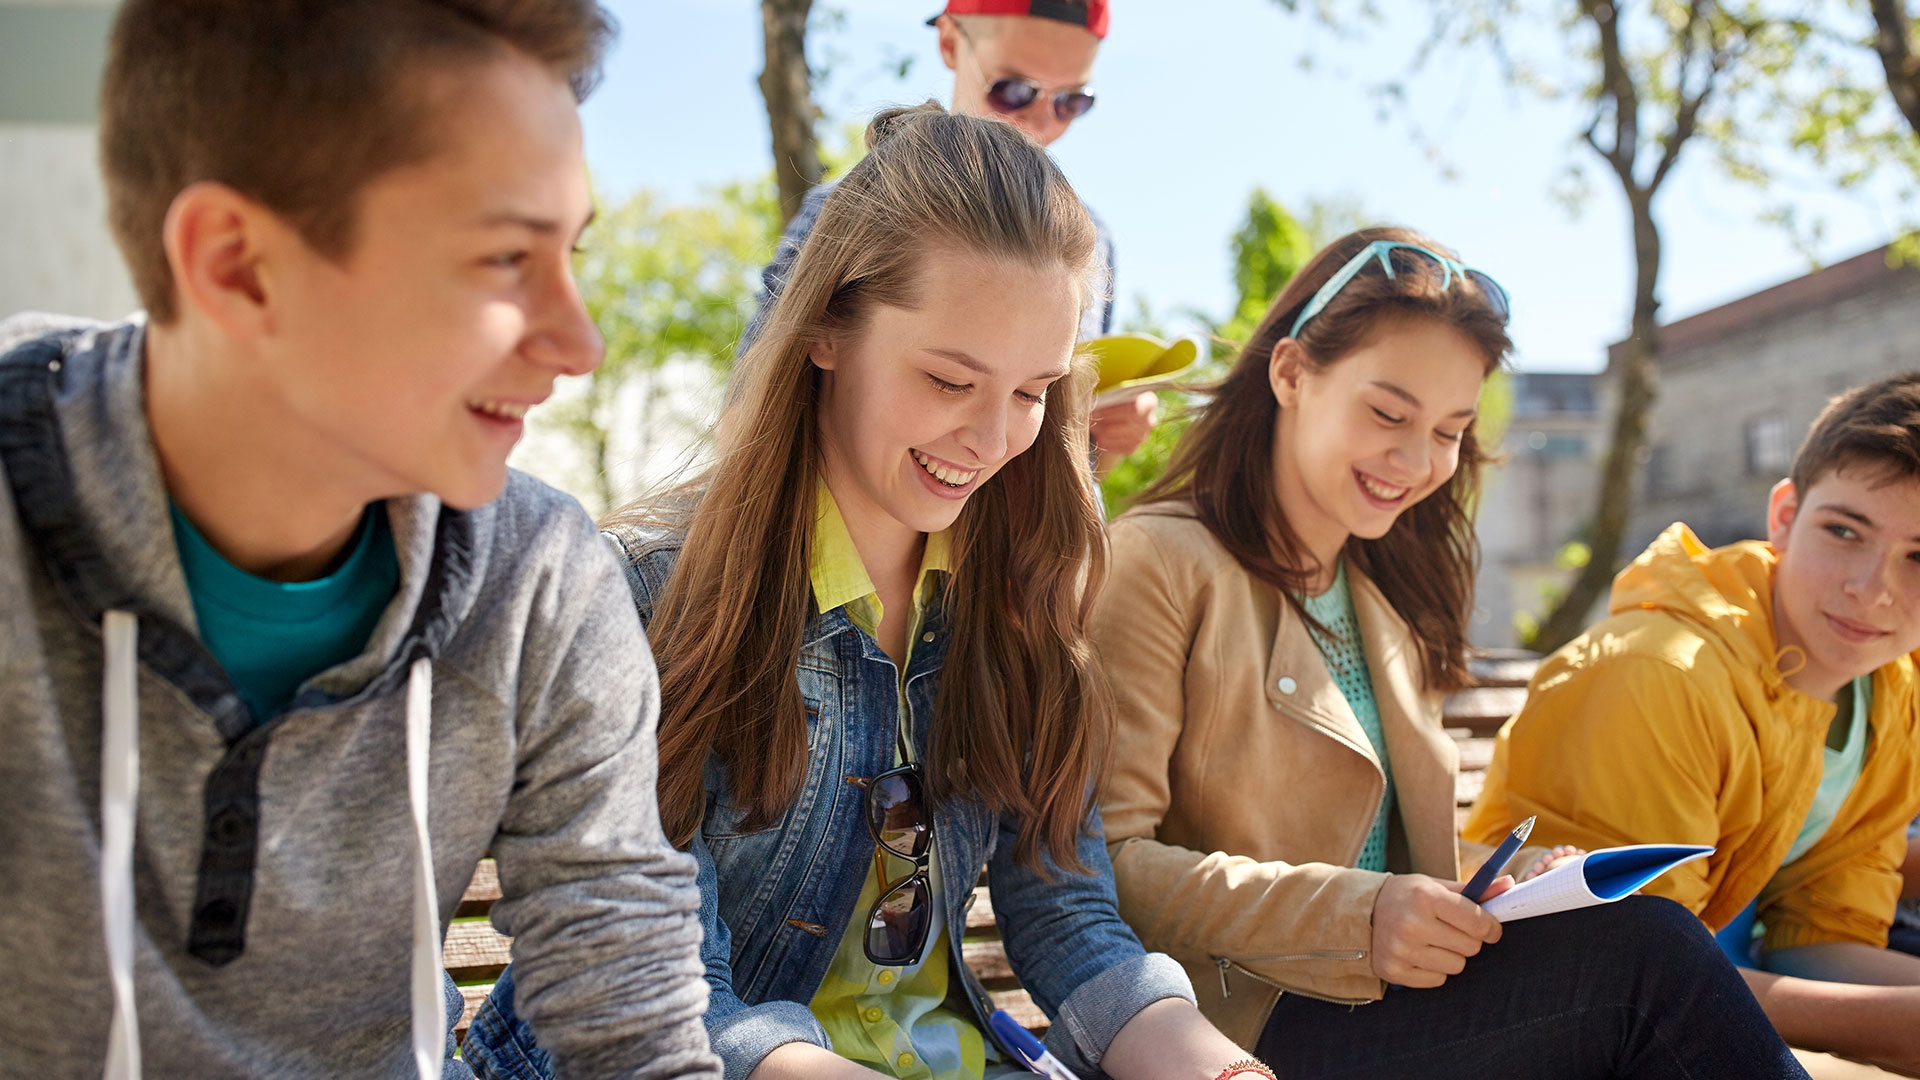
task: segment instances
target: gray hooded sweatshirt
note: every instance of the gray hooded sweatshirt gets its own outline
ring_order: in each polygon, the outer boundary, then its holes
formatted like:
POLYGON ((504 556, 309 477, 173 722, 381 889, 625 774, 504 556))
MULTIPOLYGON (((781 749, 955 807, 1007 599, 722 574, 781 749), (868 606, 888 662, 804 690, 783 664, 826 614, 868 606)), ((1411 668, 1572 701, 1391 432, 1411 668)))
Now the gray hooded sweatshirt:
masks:
POLYGON ((143 403, 144 323, 51 327, 46 321, 13 320, 0 325, 0 757, 0 1077, 407 1077, 436 1071, 444 1040, 438 945, 478 860, 492 851, 503 891, 492 922, 512 938, 520 1008, 565 1077, 719 1077, 701 1022, 706 1003, 694 861, 666 843, 655 802, 656 675, 621 571, 574 500, 517 473, 494 503, 463 513, 424 496, 388 502, 401 583, 361 655, 310 678, 281 715, 256 719, 198 638, 143 403))

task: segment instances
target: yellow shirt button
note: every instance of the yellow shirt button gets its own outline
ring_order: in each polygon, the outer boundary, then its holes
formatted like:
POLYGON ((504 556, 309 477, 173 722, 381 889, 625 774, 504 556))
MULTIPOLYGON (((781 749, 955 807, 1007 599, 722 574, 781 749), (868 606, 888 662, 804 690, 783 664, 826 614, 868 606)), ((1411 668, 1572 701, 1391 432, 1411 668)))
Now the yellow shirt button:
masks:
POLYGON ((903 1069, 912 1067, 915 1063, 915 1056, 910 1052, 906 1052, 899 1055, 897 1062, 898 1067, 903 1069))
POLYGON ((882 970, 877 977, 877 981, 883 985, 889 985, 893 983, 896 976, 891 970, 882 970))
POLYGON ((883 1015, 882 1011, 878 1008, 870 1007, 864 1011, 863 1015, 866 1022, 871 1023, 877 1023, 882 1019, 883 1015))

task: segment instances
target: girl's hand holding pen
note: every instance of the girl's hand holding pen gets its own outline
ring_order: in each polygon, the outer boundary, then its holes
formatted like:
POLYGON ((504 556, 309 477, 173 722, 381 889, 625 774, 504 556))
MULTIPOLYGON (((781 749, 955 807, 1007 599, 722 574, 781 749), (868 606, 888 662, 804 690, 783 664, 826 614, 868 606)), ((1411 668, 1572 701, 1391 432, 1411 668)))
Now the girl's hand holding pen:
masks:
MULTIPOLYGON (((1427 989, 1442 985, 1447 977, 1462 972, 1467 958, 1476 955, 1482 946, 1500 940, 1501 923, 1460 892, 1464 886, 1420 874, 1391 875, 1378 893, 1373 910, 1371 967, 1376 975, 1392 985, 1427 989)), ((1489 898, 1513 886, 1512 878, 1504 875, 1496 879, 1483 896, 1489 898)))

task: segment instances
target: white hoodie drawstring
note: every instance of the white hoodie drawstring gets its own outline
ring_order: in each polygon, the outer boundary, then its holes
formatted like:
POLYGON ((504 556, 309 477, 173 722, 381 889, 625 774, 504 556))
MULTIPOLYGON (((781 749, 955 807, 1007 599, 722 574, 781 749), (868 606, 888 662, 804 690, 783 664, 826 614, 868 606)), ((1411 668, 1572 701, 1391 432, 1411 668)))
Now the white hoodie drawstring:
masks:
POLYGON ((437 896, 428 815, 431 720, 432 661, 423 657, 412 662, 407 693, 407 728, 406 741, 409 795, 412 813, 416 861, 413 887, 414 915, 411 985, 412 1001, 413 1050, 422 1080, 440 1080, 446 1033, 445 1007, 441 978, 444 969, 437 896))
MULTIPOLYGON (((102 784, 101 893, 108 972, 113 1001, 104 1080, 141 1080, 140 1049, 134 991, 133 843, 138 787, 137 619, 128 612, 107 611, 102 620, 104 646, 102 784)), ((426 1080, 440 1080, 447 1020, 441 982, 443 966, 437 895, 428 822, 432 662, 422 658, 412 664, 408 684, 406 741, 409 795, 415 843, 414 916, 411 982, 413 1048, 419 1075, 426 1080)))
POLYGON ((133 844, 138 785, 137 618, 125 611, 107 611, 101 620, 104 643, 102 778, 101 782, 101 893, 108 974, 113 1003, 104 1076, 108 1080, 139 1080, 141 1073, 139 1037, 133 987, 134 951, 133 844))

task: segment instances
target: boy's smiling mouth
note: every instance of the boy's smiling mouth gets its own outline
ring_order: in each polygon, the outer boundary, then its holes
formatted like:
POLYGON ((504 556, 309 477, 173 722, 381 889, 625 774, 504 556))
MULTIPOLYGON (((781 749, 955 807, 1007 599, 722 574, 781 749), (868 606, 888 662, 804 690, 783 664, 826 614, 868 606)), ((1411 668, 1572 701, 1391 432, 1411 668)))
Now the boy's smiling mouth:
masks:
POLYGON ((532 403, 507 401, 495 399, 474 399, 466 403, 470 409, 485 415, 505 420, 523 420, 531 407, 532 403))

